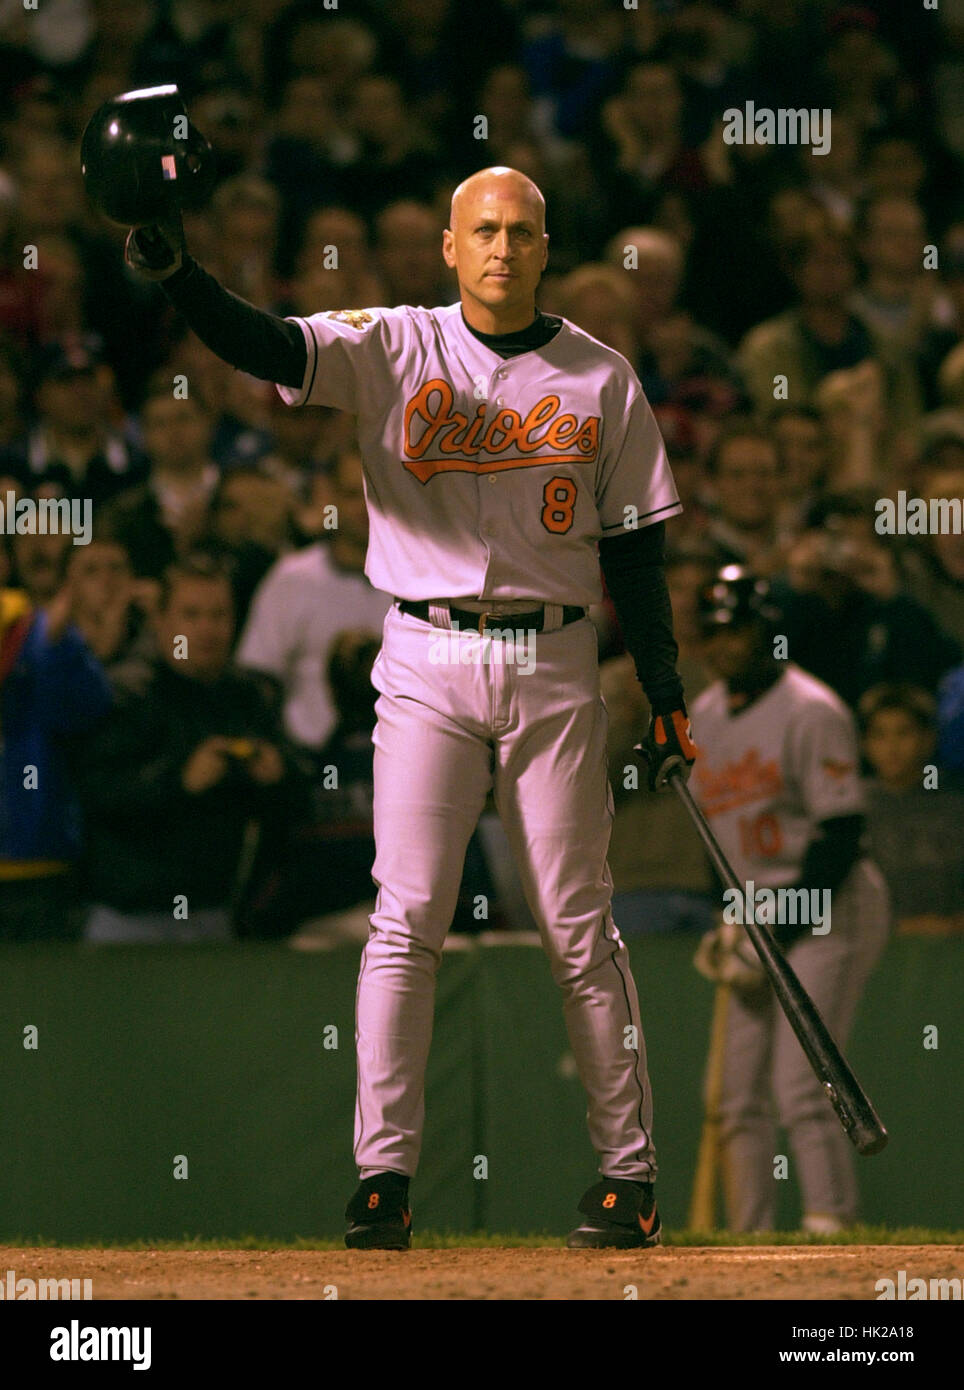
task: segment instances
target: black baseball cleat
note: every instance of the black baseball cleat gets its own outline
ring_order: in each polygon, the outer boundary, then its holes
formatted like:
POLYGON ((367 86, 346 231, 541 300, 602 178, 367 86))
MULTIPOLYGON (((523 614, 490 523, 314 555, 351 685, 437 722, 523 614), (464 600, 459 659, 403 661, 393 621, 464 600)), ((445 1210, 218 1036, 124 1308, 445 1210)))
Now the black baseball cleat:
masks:
POLYGON ((353 1249, 401 1250, 409 1248, 411 1243, 411 1213, 408 1200, 409 1177, 391 1171, 387 1171, 363 1180, 346 1208, 346 1218, 350 1224, 345 1236, 346 1247, 353 1249))
POLYGON ((567 1238, 567 1247, 575 1249, 618 1249, 651 1248, 661 1244, 661 1225, 653 1190, 653 1183, 604 1178, 585 1193, 578 1208, 586 1218, 567 1238))

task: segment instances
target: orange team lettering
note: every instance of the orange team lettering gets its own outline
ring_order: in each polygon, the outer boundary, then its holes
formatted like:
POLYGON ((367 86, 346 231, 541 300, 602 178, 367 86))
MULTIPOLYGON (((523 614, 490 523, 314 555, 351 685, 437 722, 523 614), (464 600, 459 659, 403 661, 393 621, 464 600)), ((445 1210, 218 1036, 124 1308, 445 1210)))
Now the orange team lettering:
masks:
POLYGON ((598 452, 600 417, 589 417, 581 422, 573 414, 560 413, 561 399, 555 395, 544 395, 523 418, 517 411, 504 407, 483 430, 487 405, 480 403, 471 422, 466 415, 453 409, 454 393, 449 382, 436 377, 424 384, 406 404, 404 415, 404 466, 423 483, 440 471, 488 472, 554 463, 593 462, 598 452), (495 456, 491 461, 477 462, 480 452, 495 456))
POLYGON ((749 803, 776 795, 784 786, 778 762, 774 759, 764 761, 757 749, 749 749, 740 760, 728 763, 717 769, 709 767, 705 759, 697 759, 694 770, 705 814, 710 817, 749 803))

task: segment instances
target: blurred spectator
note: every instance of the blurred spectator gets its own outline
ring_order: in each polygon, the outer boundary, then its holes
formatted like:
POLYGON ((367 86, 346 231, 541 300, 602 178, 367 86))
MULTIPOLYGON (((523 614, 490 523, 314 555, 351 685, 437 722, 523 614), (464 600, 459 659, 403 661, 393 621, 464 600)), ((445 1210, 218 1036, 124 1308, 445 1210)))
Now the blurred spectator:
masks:
POLYGON ((37 135, 14 143, 11 167, 17 195, 15 224, 11 231, 13 278, 8 283, 15 317, 26 327, 26 345, 76 327, 80 315, 84 331, 99 335, 106 357, 114 370, 125 405, 131 405, 157 358, 169 318, 157 289, 139 282, 126 271, 120 253, 124 233, 115 226, 103 231, 104 219, 95 220, 84 191, 76 140, 65 140, 49 135, 37 135), (35 246, 36 262, 26 258, 35 246))
POLYGON ((829 463, 829 439, 822 419, 818 411, 809 406, 788 406, 775 410, 770 420, 770 429, 779 453, 782 484, 781 514, 784 526, 795 532, 802 528, 808 512, 826 486, 829 463))
POLYGON ((624 274, 635 300, 635 330, 640 344, 648 344, 654 329, 668 317, 673 309, 683 276, 685 255, 677 238, 657 228, 641 226, 627 226, 620 229, 611 239, 606 249, 606 260, 624 274))
POLYGON ((293 525, 298 538, 309 541, 325 535, 326 510, 334 501, 331 473, 339 453, 352 445, 354 434, 354 417, 332 408, 304 406, 294 410, 287 406, 278 392, 272 392, 269 417, 271 441, 270 450, 259 462, 260 472, 284 484, 293 501, 293 525))
POLYGON ((947 291, 953 305, 954 313, 954 326, 959 334, 964 334, 964 220, 958 219, 947 230, 943 239, 940 264, 947 291))
POLYGON ((386 290, 386 306, 408 304, 429 308, 450 303, 457 297, 450 274, 446 269, 440 252, 442 228, 432 208, 414 201, 405 200, 388 205, 378 216, 375 223, 375 249, 378 271, 386 290))
POLYGON ((275 561, 291 548, 293 496, 284 482, 256 468, 238 468, 221 478, 213 496, 199 548, 218 556, 231 575, 238 632, 244 627, 256 590, 275 561))
POLYGON ((343 303, 359 306, 376 306, 385 302, 385 293, 371 263, 372 254, 365 222, 359 215, 343 207, 325 206, 311 213, 306 221, 296 261, 297 273, 306 277, 313 271, 337 270, 343 303))
POLYGON ((787 638, 790 659, 828 684, 852 707, 872 685, 905 680, 933 693, 942 675, 959 659, 960 646, 944 632, 930 612, 901 590, 893 553, 872 532, 872 514, 866 511, 851 530, 832 525, 804 532, 789 552, 786 577, 777 587, 783 612, 782 631, 787 638))
MULTIPOLYGON (((520 145, 532 145, 549 166, 564 162, 570 155, 570 146, 557 138, 544 118, 540 119, 540 108, 533 99, 529 76, 523 66, 510 63, 501 63, 487 71, 478 95, 475 109, 486 116, 487 126, 485 145, 486 159, 493 165, 517 167, 509 154, 520 145)), ((465 158, 470 161, 477 153, 466 141, 465 158)))
POLYGON ((116 540, 97 531, 89 544, 73 548, 68 561, 67 576, 72 596, 73 622, 93 655, 112 681, 131 666, 151 659, 154 653, 153 637, 146 615, 151 609, 153 593, 135 579, 126 548, 116 540))
POLYGON ((871 131, 884 124, 887 113, 894 109, 895 90, 900 71, 896 56, 878 32, 879 19, 872 9, 855 5, 834 7, 828 18, 829 33, 819 73, 823 83, 825 103, 833 109, 835 126, 838 113, 846 118, 857 132, 871 131))
POLYGON ((942 316, 940 324, 931 326, 923 336, 917 349, 917 364, 924 409, 935 410, 945 403, 959 407, 964 406, 964 365, 962 361, 962 336, 964 332, 964 222, 956 222, 945 232, 940 249, 940 268, 944 289, 940 298, 942 316))
POLYGON ((209 88, 194 93, 191 98, 191 116, 194 123, 203 133, 213 147, 218 178, 223 181, 259 167, 265 142, 263 104, 248 83, 241 79, 231 82, 213 80, 209 88))
POLYGON ((10 337, 0 336, 0 469, 3 465, 3 454, 18 436, 24 432, 25 422, 25 385, 26 373, 22 355, 10 337))
POLYGON ((605 192, 610 218, 617 222, 632 222, 650 218, 658 196, 666 191, 701 192, 709 189, 718 174, 712 170, 700 148, 687 140, 684 112, 684 95, 678 75, 671 64, 653 56, 633 66, 626 75, 622 89, 602 106, 597 166, 600 185, 605 192))
POLYGON ((929 330, 948 328, 954 319, 953 305, 942 291, 936 269, 924 269, 925 247, 929 240, 923 210, 913 198, 886 193, 870 199, 862 206, 856 225, 856 233, 867 276, 853 298, 854 309, 879 336, 911 352, 919 351, 929 330))
POLYGON ((206 526, 209 503, 218 484, 219 472, 210 457, 211 421, 199 397, 193 393, 183 398, 174 398, 170 379, 160 373, 152 382, 143 410, 143 435, 151 466, 147 481, 117 498, 103 514, 104 525, 127 549, 135 576, 158 579, 175 557, 186 553, 200 540, 206 526))
POLYGON ((91 337, 68 337, 48 343, 40 352, 34 400, 36 419, 29 432, 8 449, 0 468, 36 483, 50 480, 91 501, 94 510, 146 475, 146 459, 114 424, 108 387, 111 375, 105 368, 99 342, 91 337))
POLYGON ((284 720, 290 739, 315 750, 330 736, 336 716, 322 675, 333 643, 341 629, 358 627, 380 632, 392 598, 372 588, 363 571, 369 535, 361 458, 353 449, 340 455, 333 478, 337 525, 329 537, 281 559, 268 573, 253 599, 249 619, 239 642, 237 659, 240 665, 269 673, 283 683, 285 694, 284 720))
POLYGON ((293 810, 298 781, 285 751, 273 703, 259 679, 230 666, 234 616, 229 577, 214 561, 202 558, 182 561, 166 570, 155 623, 158 655, 142 685, 119 691, 115 710, 85 744, 78 774, 87 823, 86 876, 90 907, 84 938, 92 942, 145 942, 225 940, 232 936, 234 910, 244 891, 252 842, 272 841, 275 854, 293 810))
POLYGON ((230 547, 240 547, 250 543, 255 545, 273 559, 291 548, 292 495, 284 482, 257 468, 239 468, 225 475, 220 481, 212 500, 210 529, 215 539, 230 547))
POLYGON ((268 91, 275 91, 285 79, 307 76, 317 79, 325 85, 339 109, 343 109, 356 85, 371 67, 376 57, 379 41, 370 23, 319 11, 312 3, 296 0, 278 19, 276 29, 283 34, 283 69, 277 75, 277 80, 268 80, 268 91))
POLYGON ((958 8, 951 6, 942 8, 932 16, 940 28, 936 38, 935 68, 933 75, 935 102, 934 119, 938 134, 958 158, 964 158, 964 104, 961 99, 964 71, 964 29, 958 8))
POLYGON ((737 102, 741 96, 749 55, 749 34, 738 15, 724 13, 723 8, 710 0, 694 0, 667 16, 667 28, 661 39, 659 50, 672 60, 681 79, 686 98, 686 108, 689 134, 697 140, 708 136, 718 112, 737 102))
POLYGON ((909 131, 891 127, 870 134, 865 142, 865 172, 868 197, 877 198, 890 195, 921 201, 927 173, 927 165, 918 139, 909 131))
POLYGON ((676 549, 698 548, 709 554, 710 546, 706 535, 710 519, 707 501, 707 476, 701 460, 702 452, 697 421, 690 412, 671 404, 655 405, 653 410, 669 458, 678 495, 683 506, 683 513, 673 519, 671 542, 676 549))
POLYGON ((188 333, 171 351, 161 369, 152 375, 145 392, 148 397, 163 389, 163 382, 167 381, 169 394, 173 394, 174 379, 183 376, 189 384, 191 394, 199 398, 213 423, 213 431, 209 447, 210 460, 224 468, 249 464, 266 455, 272 447, 269 418, 270 404, 277 393, 270 384, 235 370, 203 346, 194 334, 188 333))
POLYGON ((765 416, 781 398, 794 403, 812 404, 818 385, 828 373, 854 366, 874 357, 885 370, 890 420, 903 424, 915 418, 920 404, 913 370, 905 358, 895 356, 854 311, 851 298, 856 275, 853 245, 846 232, 828 227, 801 240, 787 259, 799 298, 797 306, 751 329, 739 347, 737 363, 756 411, 765 416))
MULTIPOLYGON (((951 528, 916 537, 908 537, 898 553, 902 578, 908 593, 930 612, 939 616, 944 629, 964 650, 964 534, 951 528)), ((920 495, 929 506, 932 499, 956 499, 958 508, 964 508, 964 461, 956 468, 927 470, 920 495)))
POLYGON ((784 267, 786 245, 811 225, 823 225, 827 215, 816 199, 796 187, 782 187, 784 173, 778 176, 773 163, 780 158, 779 147, 744 145, 724 146, 720 138, 718 148, 726 153, 727 180, 700 194, 676 192, 662 194, 652 216, 653 224, 675 235, 686 251, 686 270, 679 301, 700 323, 734 348, 750 327, 790 306, 794 293, 784 267))
POLYGON ((24 269, 24 245, 16 215, 17 189, 12 177, 0 166, 0 332, 7 336, 21 349, 26 351, 43 334, 42 283, 39 276, 24 269))
POLYGON ((353 184, 353 206, 369 219, 391 202, 404 199, 430 201, 436 183, 443 175, 443 165, 433 145, 407 105, 400 83, 391 77, 369 74, 359 80, 352 93, 348 116, 350 127, 359 142, 360 159, 367 175, 353 184))
POLYGON ((635 335, 635 299, 625 276, 611 265, 587 263, 570 273, 560 284, 557 304, 562 315, 599 341, 623 355, 632 365, 637 359, 639 345, 635 335))
POLYGON ((278 192, 270 182, 251 174, 242 173, 221 183, 212 200, 211 211, 216 241, 216 262, 212 269, 227 289, 254 303, 272 305, 278 298, 279 286, 275 276, 275 268, 279 234, 280 202, 278 192))
POLYGON ((423 124, 461 131, 467 129, 477 111, 470 105, 483 73, 518 49, 517 5, 499 0, 489 0, 485 6, 468 6, 456 0, 394 0, 386 15, 386 26, 381 35, 380 64, 401 82, 416 115, 423 124))
POLYGON ((848 228, 852 227, 865 185, 862 160, 863 136, 859 126, 838 108, 832 108, 832 137, 826 150, 816 158, 806 146, 800 149, 799 158, 806 175, 805 189, 825 210, 831 222, 848 228))
POLYGON ((914 484, 919 487, 925 486, 928 474, 936 471, 957 470, 964 467, 964 412, 952 409, 928 413, 919 420, 917 430, 917 453, 914 460, 914 484))
POLYGON ((883 482, 890 470, 884 466, 889 423, 886 408, 886 379, 879 363, 869 358, 854 367, 830 372, 821 380, 813 394, 813 402, 825 431, 829 446, 828 488, 838 491, 871 486, 876 482, 883 482))
POLYGON ((37 257, 37 274, 41 288, 41 316, 44 336, 53 337, 82 334, 86 318, 86 286, 84 269, 80 250, 67 235, 55 232, 46 232, 36 237, 37 257))
POLYGON ((12 168, 17 190, 17 212, 19 229, 24 235, 21 245, 32 243, 40 233, 63 234, 77 232, 84 220, 86 207, 80 167, 75 150, 66 140, 52 134, 36 134, 18 144, 12 152, 15 156, 12 168))
POLYGON ((20 941, 76 937, 75 871, 81 848, 81 823, 69 763, 69 741, 91 729, 110 710, 111 696, 106 677, 72 620, 74 595, 65 570, 72 543, 70 535, 20 533, 11 538, 16 588, 0 590, 0 782, 0 940, 20 941))
POLYGON ((694 322, 691 314, 674 308, 684 271, 684 254, 677 239, 654 227, 626 227, 616 234, 607 247, 607 260, 627 278, 635 300, 635 330, 640 349, 633 363, 651 405, 671 401, 681 405, 707 405, 720 414, 735 407, 740 398, 739 385, 729 362, 729 352, 724 342, 694 322))
POLYGON ((960 785, 946 785, 947 774, 933 763, 937 739, 935 702, 927 692, 909 685, 883 685, 868 690, 859 703, 864 753, 874 774, 867 784, 867 819, 870 851, 887 880, 899 934, 936 936, 964 932, 964 846, 960 835, 964 818, 964 791, 960 785))
POLYGON ((523 62, 528 73, 541 129, 557 139, 573 140, 585 135, 598 103, 617 73, 617 58, 622 38, 622 17, 602 0, 560 0, 551 13, 544 16, 540 32, 535 33, 523 49, 523 62))
POLYGON ((728 564, 744 564, 761 574, 771 574, 780 566, 788 536, 780 532, 781 501, 783 493, 778 445, 771 431, 748 419, 733 419, 726 425, 707 459, 707 472, 714 508, 707 532, 718 567, 728 564))
MULTIPOLYGON (((344 627, 331 642, 325 665, 325 684, 337 719, 322 747, 303 754, 302 762, 310 787, 310 807, 306 821, 292 836, 292 855, 281 876, 280 900, 276 895, 274 907, 286 921, 303 922, 356 908, 360 940, 368 939, 368 913, 374 909, 373 753, 372 734, 376 720, 374 708, 377 695, 371 683, 371 671, 382 640, 372 629, 344 627)), ((312 921, 312 935, 326 934, 334 924, 312 921)))
MULTIPOLYGON (((358 142, 345 128, 343 112, 338 114, 330 88, 319 78, 307 74, 290 79, 284 88, 279 107, 272 121, 274 131, 266 151, 266 175, 280 192, 284 205, 280 234, 281 248, 294 246, 307 213, 323 202, 351 203, 352 171, 358 160, 358 142)), ((282 262, 279 268, 285 274, 291 268, 282 262)))

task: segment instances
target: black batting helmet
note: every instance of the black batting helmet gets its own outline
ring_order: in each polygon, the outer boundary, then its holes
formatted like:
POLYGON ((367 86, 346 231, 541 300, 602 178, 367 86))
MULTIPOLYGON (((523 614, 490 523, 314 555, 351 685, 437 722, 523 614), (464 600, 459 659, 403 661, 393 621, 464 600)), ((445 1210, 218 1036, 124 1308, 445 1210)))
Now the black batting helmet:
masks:
POLYGON ((81 166, 88 194, 95 205, 113 221, 136 228, 160 221, 177 209, 201 207, 213 188, 215 169, 212 147, 190 122, 176 84, 126 92, 105 102, 90 118, 81 141, 81 166))
POLYGON ((734 564, 723 567, 702 591, 699 598, 699 619, 704 632, 710 632, 722 627, 731 627, 758 621, 770 628, 780 619, 780 609, 772 597, 770 585, 767 580, 754 574, 744 566, 734 564))

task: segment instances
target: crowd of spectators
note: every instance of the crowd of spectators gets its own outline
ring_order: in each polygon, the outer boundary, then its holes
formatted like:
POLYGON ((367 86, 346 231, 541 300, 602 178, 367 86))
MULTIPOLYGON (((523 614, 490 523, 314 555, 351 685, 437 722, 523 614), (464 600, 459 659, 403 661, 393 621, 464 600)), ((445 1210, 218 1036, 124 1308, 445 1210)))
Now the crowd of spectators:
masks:
MULTIPOLYGON (((327 408, 288 409, 272 387, 230 369, 191 336, 160 290, 124 267, 123 236, 86 203, 79 162, 79 134, 98 103, 121 91, 175 80, 217 156, 218 184, 208 208, 184 216, 189 250, 233 292, 283 315, 369 305, 453 303, 459 291, 439 251, 453 187, 475 169, 505 163, 528 173, 546 194, 550 257, 538 300, 629 358, 657 414, 686 511, 668 526, 670 581, 687 696, 706 684, 694 601, 715 566, 744 562, 774 581, 790 657, 831 685, 853 707, 865 736, 872 845, 893 886, 900 929, 937 933, 964 930, 964 857, 959 832, 964 749, 964 534, 957 532, 888 536, 875 525, 880 497, 964 498, 964 71, 964 31, 953 10, 881 0, 872 9, 820 0, 486 0, 363 0, 338 6, 271 0, 50 0, 36 11, 0 4, 0 502, 0 938, 82 937, 95 941, 287 936, 315 919, 361 918, 371 897, 371 670, 389 600, 363 574, 367 534, 362 467, 351 417, 327 408), (725 141, 724 112, 746 104, 832 112, 830 148, 725 141), (16 499, 89 501, 91 537, 15 533, 16 499)), ((611 856, 618 919, 625 932, 707 926, 706 865, 672 798, 617 797, 611 856)), ((455 929, 526 927, 528 914, 490 810, 468 852, 455 929)), ((616 792, 648 714, 608 599, 595 610, 616 792)))

